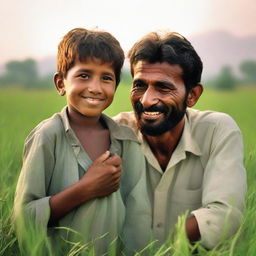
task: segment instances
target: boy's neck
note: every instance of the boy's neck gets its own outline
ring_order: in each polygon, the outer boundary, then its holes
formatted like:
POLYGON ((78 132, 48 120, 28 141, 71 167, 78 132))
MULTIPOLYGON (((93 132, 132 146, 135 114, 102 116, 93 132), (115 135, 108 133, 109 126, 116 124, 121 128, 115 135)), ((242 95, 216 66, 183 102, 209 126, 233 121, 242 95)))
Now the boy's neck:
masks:
POLYGON ((68 107, 68 115, 71 127, 80 127, 84 129, 101 129, 103 128, 101 123, 100 120, 100 116, 94 117, 90 117, 83 115, 71 107, 68 107))
POLYGON ((96 117, 89 117, 85 116, 78 112, 74 109, 68 107, 68 114, 71 128, 73 130, 85 151, 93 162, 96 159, 105 152, 110 149, 110 134, 109 130, 104 122, 105 121, 101 121, 100 116, 96 117))

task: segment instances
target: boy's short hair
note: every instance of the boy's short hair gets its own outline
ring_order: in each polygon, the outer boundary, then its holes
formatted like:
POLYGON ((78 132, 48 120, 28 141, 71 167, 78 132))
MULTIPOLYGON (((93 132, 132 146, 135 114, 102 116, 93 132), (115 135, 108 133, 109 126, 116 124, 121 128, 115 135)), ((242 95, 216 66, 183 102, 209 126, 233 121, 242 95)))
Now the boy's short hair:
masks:
POLYGON ((131 73, 133 77, 133 69, 135 64, 139 61, 145 61, 150 63, 165 62, 169 63, 171 65, 179 65, 183 71, 182 76, 187 92, 196 85, 200 82, 203 66, 202 62, 200 58, 195 50, 189 41, 184 37, 178 33, 174 32, 168 32, 162 35, 161 33, 153 32, 148 34, 138 41, 129 51, 128 56, 130 60, 131 68, 131 73))
POLYGON ((88 30, 83 28, 75 28, 70 31, 65 35, 61 41, 58 46, 57 63, 57 71, 61 76, 66 77, 68 70, 72 68, 75 64, 75 61, 78 60, 82 62, 89 58, 95 58, 100 59, 104 63, 111 63, 115 74, 116 81, 116 85, 118 85, 120 81, 121 69, 123 65, 124 59, 124 53, 119 43, 110 33, 103 31, 92 30, 88 30))

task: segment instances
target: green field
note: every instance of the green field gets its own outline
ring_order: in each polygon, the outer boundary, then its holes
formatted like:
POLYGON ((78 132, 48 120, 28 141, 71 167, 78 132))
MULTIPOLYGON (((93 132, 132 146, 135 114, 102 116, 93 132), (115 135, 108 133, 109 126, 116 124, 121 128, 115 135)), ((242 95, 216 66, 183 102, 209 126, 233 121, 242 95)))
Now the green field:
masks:
MULTIPOLYGON (((11 223, 11 214, 15 187, 17 179, 21 166, 22 152, 24 139, 32 128, 42 120, 61 110, 65 103, 65 98, 59 96, 54 90, 44 91, 24 91, 16 89, 2 89, 0 92, 0 197, 0 255, 20 256, 16 240, 11 223)), ((255 117, 256 111, 256 89, 248 87, 232 91, 225 91, 223 92, 206 90, 195 107, 202 110, 209 109, 228 113, 234 118, 240 127, 244 136, 245 152, 245 163, 247 171, 248 180, 247 209, 245 213, 244 221, 238 235, 228 241, 225 241, 223 245, 211 251, 206 251, 199 247, 199 251, 198 255, 225 255, 229 256, 234 255, 240 256, 247 255, 256 256, 256 241, 255 237, 256 225, 255 219, 256 213, 256 174, 255 170, 256 166, 256 121, 255 117)), ((106 110, 106 113, 112 116, 122 111, 128 111, 132 109, 129 100, 129 86, 120 85, 115 96, 114 102, 110 108, 106 110)), ((177 235, 169 245, 169 249, 165 247, 160 250, 156 255, 168 255, 168 252, 171 247, 176 256, 190 255, 184 235, 180 227, 177 235)), ((44 255, 37 253, 32 254, 39 256, 44 255)), ((66 254, 69 255, 79 255, 77 254, 66 254)))

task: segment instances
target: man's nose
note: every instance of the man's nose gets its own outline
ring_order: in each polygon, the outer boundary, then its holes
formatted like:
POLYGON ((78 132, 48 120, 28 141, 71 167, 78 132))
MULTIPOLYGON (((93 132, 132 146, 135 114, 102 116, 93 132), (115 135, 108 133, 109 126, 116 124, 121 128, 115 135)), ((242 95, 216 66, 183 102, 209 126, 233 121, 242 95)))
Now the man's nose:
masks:
POLYGON ((149 107, 158 103, 159 100, 157 92, 152 87, 148 87, 147 89, 142 96, 140 100, 141 104, 146 108, 147 107, 149 107))

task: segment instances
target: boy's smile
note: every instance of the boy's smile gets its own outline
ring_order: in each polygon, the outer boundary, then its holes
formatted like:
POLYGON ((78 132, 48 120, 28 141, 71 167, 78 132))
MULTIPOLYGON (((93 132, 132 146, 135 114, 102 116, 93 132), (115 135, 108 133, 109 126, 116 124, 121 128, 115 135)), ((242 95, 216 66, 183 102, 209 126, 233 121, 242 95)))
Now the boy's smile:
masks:
POLYGON ((110 63, 104 63, 100 60, 95 58, 89 58, 84 62, 76 61, 74 66, 69 70, 65 78, 63 78, 61 82, 57 83, 56 88, 61 92, 66 93, 68 108, 69 106, 70 111, 74 111, 88 117, 99 117, 103 110, 107 108, 112 102, 116 87, 116 83, 115 74, 113 69, 110 63))

